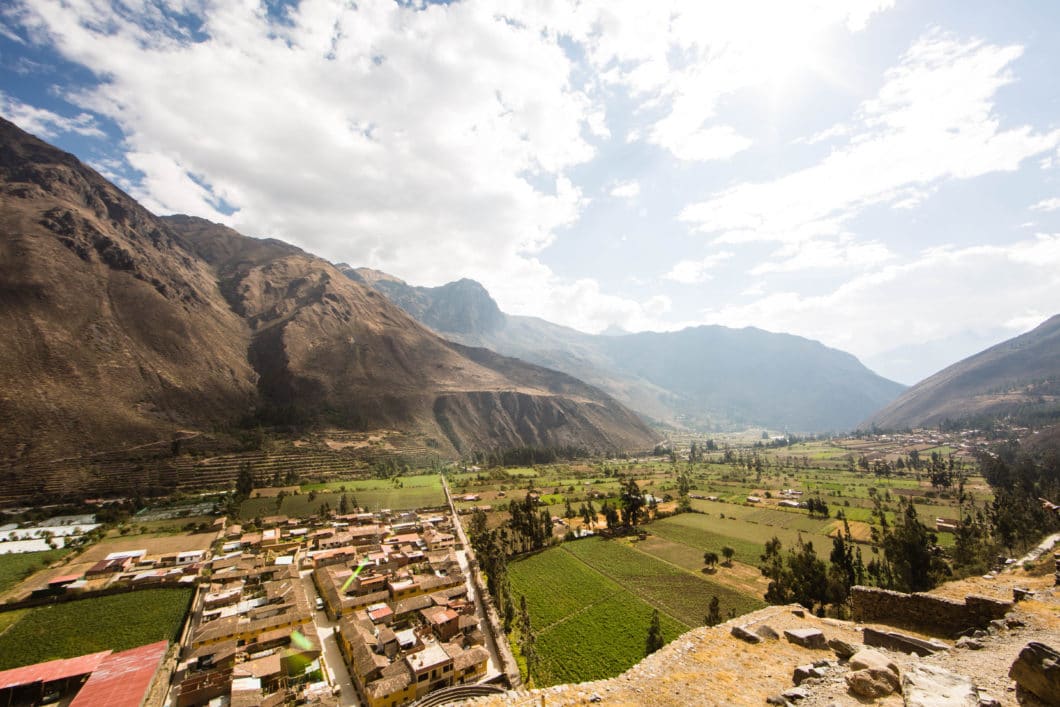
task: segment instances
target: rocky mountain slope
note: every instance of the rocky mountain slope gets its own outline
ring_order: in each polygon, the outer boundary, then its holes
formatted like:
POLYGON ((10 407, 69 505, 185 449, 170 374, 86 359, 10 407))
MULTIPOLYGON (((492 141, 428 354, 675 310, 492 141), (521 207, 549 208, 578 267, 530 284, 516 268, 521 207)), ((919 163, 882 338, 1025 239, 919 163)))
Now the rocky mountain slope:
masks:
POLYGON ((10 464, 149 443, 181 430, 265 424, 296 430, 321 425, 357 430, 396 429, 427 436, 442 455, 521 446, 574 446, 595 451, 650 448, 654 437, 638 418, 604 393, 566 375, 448 342, 433 334, 378 293, 347 278, 327 262, 279 241, 248 238, 223 227, 190 217, 157 218, 74 157, 49 146, 5 121, 0 124, 0 313, 6 336, 0 346, 0 458, 10 464))
POLYGON ((882 430, 935 425, 947 421, 976 425, 983 424, 993 418, 1012 416, 1019 422, 1037 424, 1060 419, 1060 314, 1027 333, 1004 342, 953 365, 915 385, 868 420, 882 430))
POLYGON ((903 386, 872 373, 851 355, 793 335, 775 334, 752 328, 734 329, 718 326, 695 327, 676 332, 611 335, 589 335, 536 318, 504 314, 481 284, 465 279, 434 288, 416 287, 378 271, 339 265, 349 277, 377 289, 424 324, 448 339, 486 348, 569 373, 603 389, 639 413, 659 422, 709 430, 758 426, 802 432, 849 429, 901 393, 903 386))

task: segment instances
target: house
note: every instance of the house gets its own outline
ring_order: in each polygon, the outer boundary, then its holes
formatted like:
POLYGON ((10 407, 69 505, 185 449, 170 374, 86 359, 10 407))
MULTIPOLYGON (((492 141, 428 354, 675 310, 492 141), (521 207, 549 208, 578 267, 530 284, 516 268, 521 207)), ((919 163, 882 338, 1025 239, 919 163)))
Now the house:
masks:
POLYGON ((453 660, 438 642, 425 642, 423 649, 417 652, 409 654, 405 658, 413 677, 417 699, 430 692, 453 684, 453 660))

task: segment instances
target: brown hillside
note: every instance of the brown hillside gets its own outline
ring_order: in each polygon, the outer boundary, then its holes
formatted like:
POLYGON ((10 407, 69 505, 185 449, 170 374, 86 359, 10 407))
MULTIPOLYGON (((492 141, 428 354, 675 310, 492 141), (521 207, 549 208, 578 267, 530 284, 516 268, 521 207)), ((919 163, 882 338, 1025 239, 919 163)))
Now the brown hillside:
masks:
POLYGON ((1019 420, 1037 424, 1056 419, 1060 413, 1060 315, 1051 318, 1030 332, 1001 343, 950 366, 914 386, 878 412, 866 424, 885 429, 932 426, 947 420, 981 425, 989 418, 1013 416, 1019 420))
POLYGON ((158 439, 177 427, 203 426, 248 412, 254 400, 256 376, 246 357, 249 329, 225 304, 210 269, 145 209, 72 156, 57 150, 0 120, 0 321, 5 335, 0 350, 0 459, 68 457, 88 448, 119 448, 158 439))
POLYGON ((259 421, 296 432, 323 426, 353 430, 393 429, 424 436, 440 454, 528 445, 573 445, 596 451, 645 448, 653 436, 636 417, 602 393, 567 376, 442 341, 378 293, 346 278, 327 262, 280 241, 247 238, 227 228, 189 217, 156 218, 81 162, 4 122, 0 122, 0 315, 6 335, 0 351, 0 458, 15 469, 28 463, 67 459, 73 469, 80 454, 126 448, 168 438, 178 430, 206 430, 259 421))

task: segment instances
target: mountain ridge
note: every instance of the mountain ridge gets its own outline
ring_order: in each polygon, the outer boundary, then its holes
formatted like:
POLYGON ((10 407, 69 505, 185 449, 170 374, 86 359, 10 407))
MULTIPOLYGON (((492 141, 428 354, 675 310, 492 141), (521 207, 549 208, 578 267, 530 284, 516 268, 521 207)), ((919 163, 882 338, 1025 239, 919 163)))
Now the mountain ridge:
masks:
POLYGON ((349 277, 372 286, 442 336, 470 345, 481 346, 574 375, 603 389, 649 419, 666 424, 712 430, 756 425, 799 432, 814 432, 849 429, 899 394, 905 387, 870 372, 851 354, 826 347, 818 342, 788 334, 776 334, 751 327, 738 330, 709 324, 673 332, 609 332, 598 335, 586 334, 539 318, 505 314, 479 282, 462 280, 437 287, 417 287, 379 271, 342 265, 339 269, 349 277))
POLYGON ((606 394, 568 376, 490 354, 471 351, 439 338, 374 290, 350 280, 328 262, 280 240, 250 238, 221 225, 188 216, 156 217, 77 159, 20 130, 12 123, 0 120, 0 225, 7 235, 0 243, 0 318, 9 334, 0 350, 0 457, 9 465, 156 442, 184 430, 212 430, 259 423, 297 430, 325 424, 353 430, 389 428, 427 437, 441 457, 522 446, 575 447, 595 452, 649 449, 656 439, 638 418, 606 394))
POLYGON ((930 426, 946 422, 976 424, 995 418, 1015 415, 1028 421, 1060 418, 1060 315, 1055 315, 1031 331, 995 345, 947 367, 917 384, 866 420, 865 425, 885 429, 930 426))

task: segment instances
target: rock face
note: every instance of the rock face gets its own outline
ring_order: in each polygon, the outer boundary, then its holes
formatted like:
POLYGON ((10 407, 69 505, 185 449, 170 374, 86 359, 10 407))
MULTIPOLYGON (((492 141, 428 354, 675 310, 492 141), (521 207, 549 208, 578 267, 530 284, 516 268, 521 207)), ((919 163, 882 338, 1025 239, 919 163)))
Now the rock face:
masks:
POLYGON ((656 440, 636 415, 602 392, 570 376, 441 339, 373 289, 349 279, 328 262, 279 241, 248 238, 221 226, 189 217, 157 218, 76 159, 0 120, 0 322, 5 334, 0 354, 0 442, 0 460, 9 466, 171 439, 177 431, 265 425, 296 431, 322 426, 358 431, 389 429, 419 435, 444 458, 481 450, 521 447, 572 447, 591 452, 648 449, 656 440))
POLYGON ((980 703, 978 692, 974 683, 968 678, 934 666, 919 664, 902 673, 902 690, 906 707, 979 707, 980 703))
POLYGON ((1060 652, 1042 643, 1030 642, 1022 650, 1008 673, 1022 688, 1034 694, 1048 704, 1060 705, 1060 652))

